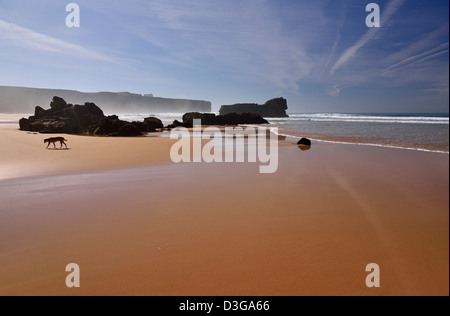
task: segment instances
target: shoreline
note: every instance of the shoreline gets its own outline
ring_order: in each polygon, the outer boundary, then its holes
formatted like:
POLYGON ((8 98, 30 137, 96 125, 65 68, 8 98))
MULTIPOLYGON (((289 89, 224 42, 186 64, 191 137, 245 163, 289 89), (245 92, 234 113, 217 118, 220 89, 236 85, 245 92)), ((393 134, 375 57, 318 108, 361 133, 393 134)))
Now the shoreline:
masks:
MULTIPOLYGON (((278 135, 284 137, 290 137, 294 139, 298 139, 305 137, 317 142, 323 142, 339 144, 352 144, 360 146, 367 146, 389 148, 419 151, 435 153, 450 154, 450 150, 448 148, 448 144, 435 143, 431 142, 425 143, 404 142, 393 139, 389 141, 386 139, 373 139, 369 137, 354 137, 326 135, 296 132, 292 130, 284 130, 282 126, 279 129, 278 135)), ((13 118, 17 120, 21 117, 28 115, 20 114, 0 114, 0 125, 13 123, 11 120, 13 118), (2 120, 8 120, 8 122, 2 122, 2 120)), ((127 121, 138 120, 148 115, 140 115, 122 114, 126 117, 118 116, 127 121)), ((171 123, 175 117, 173 116, 166 116, 169 114, 161 114, 165 125, 171 123)), ((243 125, 243 126, 262 127, 267 129, 271 129, 276 126, 243 125)), ((430 115, 441 115, 444 116, 449 114, 441 113, 430 113, 430 115)), ((408 117, 415 113, 406 113, 405 116, 408 117)), ((269 124, 277 124, 277 120, 273 121, 269 124)), ((375 121, 371 121, 370 124, 378 123, 375 121)), ((308 115, 306 114, 294 114, 291 115, 308 115)), ((340 123, 349 123, 345 120, 340 123)), ((381 116, 386 114, 376 114, 381 116)), ((338 122, 331 121, 333 124, 338 122)), ((357 116, 362 114, 353 114, 357 116)), ((353 123, 357 123, 360 121, 356 121, 353 123)), ((405 123, 397 123, 402 125, 405 123)), ((426 114, 420 113, 418 113, 424 115, 426 114)), ((18 124, 18 121, 14 122, 18 124)), ((308 122, 308 120, 303 121, 308 122)))
MULTIPOLYGON (((353 141, 326 139, 321 139, 316 135, 297 136, 290 134, 287 132, 280 132, 276 134, 284 137, 294 138, 292 139, 298 139, 302 137, 307 137, 313 141, 325 143, 338 144, 342 144, 362 146, 378 147, 382 148, 399 149, 414 151, 426 152, 435 153, 446 154, 450 154, 450 151, 438 150, 427 149, 425 148, 409 147, 398 145, 391 145, 375 143, 353 141)), ((327 135, 322 137, 327 138, 327 135)), ((332 138, 329 135, 328 138, 332 138)), ((270 127, 267 128, 270 129, 270 127)))
MULTIPOLYGON (((445 154, 449 155, 450 153, 450 152, 446 151, 436 150, 431 150, 419 148, 409 147, 394 146, 372 143, 368 143, 348 142, 342 141, 324 140, 311 137, 310 139, 313 141, 324 143, 337 144, 347 145, 364 146, 394 149, 413 151, 424 152, 430 153, 445 154)), ((298 137, 292 135, 280 133, 278 135, 295 139, 298 139, 298 137)))
MULTIPOLYGON (((89 145, 81 150, 95 150, 89 155, 94 158, 90 162, 88 157, 83 157, 83 153, 78 153, 77 157, 78 161, 69 160, 45 161, 45 157, 51 157, 42 153, 54 152, 53 148, 45 151, 45 146, 36 141, 33 145, 33 149, 41 153, 37 158, 41 164, 34 163, 30 168, 31 160, 21 157, 14 157, 14 155, 8 155, 9 151, 0 159, 0 180, 11 179, 18 177, 36 177, 48 175, 86 173, 99 171, 118 170, 156 165, 162 165, 173 164, 169 154, 171 146, 178 140, 171 140, 168 132, 158 132, 136 137, 118 137, 60 134, 75 141, 75 146, 80 146, 88 141, 89 145), (118 155, 113 146, 118 147, 130 152, 130 156, 118 155), (110 158, 114 156, 120 157, 118 161, 110 158), (97 145, 101 145, 97 149, 93 149, 97 145), (142 145, 149 146, 143 149, 142 145), (4 169, 8 163, 8 169, 4 169)), ((310 138, 316 145, 323 144, 332 146, 337 145, 385 149, 390 150, 400 150, 408 152, 418 152, 432 154, 450 154, 446 152, 372 144, 363 144, 348 142, 333 141, 310 138)), ((6 148, 8 144, 4 143, 12 133, 16 135, 27 135, 36 139, 50 137, 51 135, 20 131, 16 124, 5 123, 0 125, 0 133, 8 132, 9 134, 0 141, 0 146, 6 148)), ((296 146, 298 137, 278 132, 279 140, 279 146, 296 146)), ((241 128, 250 127, 261 127, 271 132, 271 127, 253 125, 242 125, 241 128)), ((27 154, 32 154, 31 147, 28 142, 27 154)), ((56 149, 62 154, 67 150, 56 149)), ((69 143, 69 152, 73 149, 69 143)), ((219 127, 222 131, 226 126, 219 127)), ((192 129, 189 130, 192 138, 192 129)), ((203 129, 209 126, 202 126, 203 129)))

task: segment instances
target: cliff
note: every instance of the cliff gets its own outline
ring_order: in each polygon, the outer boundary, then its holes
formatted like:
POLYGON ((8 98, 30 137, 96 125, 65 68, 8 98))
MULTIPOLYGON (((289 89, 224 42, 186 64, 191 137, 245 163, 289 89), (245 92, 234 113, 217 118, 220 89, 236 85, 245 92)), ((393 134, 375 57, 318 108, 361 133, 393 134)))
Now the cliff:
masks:
POLYGON ((264 117, 288 117, 286 111, 288 108, 287 104, 287 100, 283 98, 278 98, 267 101, 264 105, 252 104, 243 104, 227 105, 223 105, 220 110, 220 115, 225 115, 231 113, 239 113, 237 114, 246 113, 252 113, 257 114, 264 117))
POLYGON ((154 97, 150 94, 144 95, 128 93, 129 92, 119 93, 108 92, 86 93, 69 90, 37 89, 33 88, 11 87, 6 87, 0 86, 0 113, 33 113, 35 106, 46 103, 56 95, 74 104, 83 104, 87 102, 93 103, 101 105, 103 110, 108 113, 183 113, 195 111, 204 112, 211 112, 211 102, 197 100, 177 99, 164 98, 154 97))

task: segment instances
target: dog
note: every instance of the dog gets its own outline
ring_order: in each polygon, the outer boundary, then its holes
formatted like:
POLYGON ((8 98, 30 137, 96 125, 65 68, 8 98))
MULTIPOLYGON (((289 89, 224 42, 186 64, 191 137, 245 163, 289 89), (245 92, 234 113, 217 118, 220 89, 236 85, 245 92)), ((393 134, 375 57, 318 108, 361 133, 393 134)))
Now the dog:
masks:
POLYGON ((49 143, 48 144, 46 148, 47 150, 51 143, 52 144, 54 145, 54 148, 56 148, 56 143, 59 142, 60 142, 61 148, 62 148, 64 144, 66 148, 68 148, 66 142, 65 144, 66 139, 62 137, 54 137, 56 138, 52 138, 46 139, 44 140, 44 144, 47 143, 49 143))

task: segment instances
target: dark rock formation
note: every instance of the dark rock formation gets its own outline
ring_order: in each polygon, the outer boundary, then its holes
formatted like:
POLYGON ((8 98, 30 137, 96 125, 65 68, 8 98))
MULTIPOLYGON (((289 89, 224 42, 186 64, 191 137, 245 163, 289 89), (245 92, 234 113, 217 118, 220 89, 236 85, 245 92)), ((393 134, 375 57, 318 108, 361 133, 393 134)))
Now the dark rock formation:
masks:
POLYGON ((310 140, 306 138, 302 138, 297 144, 297 145, 302 146, 308 146, 310 147, 312 145, 311 140, 310 140))
POLYGON ((35 132, 81 134, 87 132, 91 126, 99 123, 104 116, 103 111, 94 104, 92 103, 86 103, 84 106, 67 104, 64 100, 58 97, 54 97, 50 105, 51 109, 45 110, 39 106, 35 108, 35 115, 30 117, 27 119, 23 118, 19 122, 21 130, 35 132))
POLYGON ((56 112, 58 111, 62 111, 67 108, 67 104, 68 105, 65 100, 59 97, 55 96, 52 100, 50 106, 52 111, 56 112))
POLYGON ((183 117, 183 121, 182 123, 176 120, 173 124, 168 126, 168 128, 185 127, 189 128, 193 127, 193 123, 194 119, 200 119, 202 125, 230 125, 253 124, 268 124, 268 121, 256 114, 250 113, 241 113, 243 114, 231 113, 226 115, 222 115, 216 116, 215 114, 207 113, 198 113, 186 113, 183 117))
POLYGON ((123 121, 121 121, 117 115, 113 115, 111 116, 105 117, 101 119, 101 120, 97 126, 91 133, 96 135, 111 136, 118 136, 118 133, 119 129, 130 123, 123 121))
POLYGON ((147 126, 144 122, 140 122, 134 121, 131 123, 129 123, 139 130, 141 134, 143 133, 154 132, 157 130, 153 129, 152 129, 147 126))
POLYGON ((111 115, 113 116, 104 117, 100 122, 96 128, 91 133, 96 135, 103 136, 138 136, 144 134, 142 133, 155 132, 156 130, 156 125, 160 129, 163 123, 155 118, 142 122, 129 122, 120 120, 117 115, 111 115), (158 125, 158 120, 160 123, 158 125))
POLYGON ((152 130, 163 129, 164 127, 164 126, 161 120, 157 118, 153 117, 149 117, 144 120, 144 124, 146 125, 149 130, 148 131, 152 130))
POLYGON ((188 127, 186 128, 193 127, 191 126, 193 125, 189 126, 188 125, 178 121, 179 120, 175 120, 174 122, 166 127, 167 130, 168 128, 168 130, 180 127, 188 127))
POLYGON ((190 127, 194 126, 193 125, 193 120, 196 119, 200 119, 203 126, 204 125, 225 125, 223 124, 219 124, 222 122, 219 122, 218 118, 215 114, 209 113, 201 113, 193 112, 191 113, 186 113, 183 117, 183 123, 188 125, 190 127))
POLYGON ((45 117, 38 119, 31 117, 27 119, 24 118, 19 121, 20 130, 34 132, 38 132, 48 134, 56 133, 60 133, 75 134, 77 130, 75 122, 71 118, 59 117, 45 117))
POLYGON ((137 136, 141 136, 142 134, 138 127, 137 127, 134 125, 129 123, 119 128, 118 132, 118 136, 128 137, 137 136))
POLYGON ((223 105, 220 110, 220 115, 224 115, 232 113, 239 113, 237 114, 246 113, 252 113, 257 114, 263 117, 289 117, 286 113, 288 108, 287 104, 287 100, 283 98, 278 98, 267 101, 264 105, 252 104, 243 104, 227 105, 223 105))
POLYGON ((153 117, 148 118, 143 122, 133 122, 121 121, 117 115, 105 117, 102 110, 93 103, 86 103, 83 105, 75 105, 67 104, 65 100, 59 97, 54 97, 50 105, 50 109, 46 110, 39 106, 35 108, 35 115, 27 119, 23 118, 19 122, 21 130, 34 132, 47 133, 86 134, 109 136, 138 136, 148 132, 153 132, 164 127, 162 122, 158 119, 153 117))

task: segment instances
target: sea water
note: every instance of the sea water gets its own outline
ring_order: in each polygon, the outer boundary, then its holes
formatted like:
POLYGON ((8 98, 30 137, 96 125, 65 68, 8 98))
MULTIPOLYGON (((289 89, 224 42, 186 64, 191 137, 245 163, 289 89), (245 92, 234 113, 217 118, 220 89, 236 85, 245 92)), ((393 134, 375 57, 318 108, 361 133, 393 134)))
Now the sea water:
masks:
MULTIPOLYGON (((359 144, 363 145, 402 148, 414 150, 449 153, 449 114, 430 113, 398 114, 348 114, 326 113, 315 113, 311 114, 289 114, 290 118, 269 118, 269 128, 278 128, 279 135, 297 138, 307 137, 317 141, 359 144)), ((128 121, 142 121, 146 118, 152 116, 157 117, 163 121, 164 125, 169 125, 175 120, 182 121, 183 113, 130 113, 119 115, 120 119, 128 121)), ((19 117, 27 117, 27 115, 0 115, 0 123, 18 123, 19 117)))
MULTIPOLYGON (((434 152, 449 153, 449 115, 436 113, 392 114, 348 114, 326 113, 315 113, 311 114, 289 114, 290 118, 269 118, 269 128, 278 128, 279 135, 297 138, 307 137, 317 141, 322 141, 342 143, 349 143, 374 146, 391 147, 434 152)), ((182 121, 183 113, 164 113, 154 115, 163 121, 166 126, 176 120, 182 121)), ((125 120, 141 120, 149 116, 128 114, 120 117, 125 120)))
POLYGON ((277 127, 281 135, 297 137, 306 137, 321 141, 362 144, 373 146, 394 147, 426 151, 449 153, 449 114, 349 114, 321 113, 319 114, 290 114, 290 118, 268 119, 272 127, 277 127))

